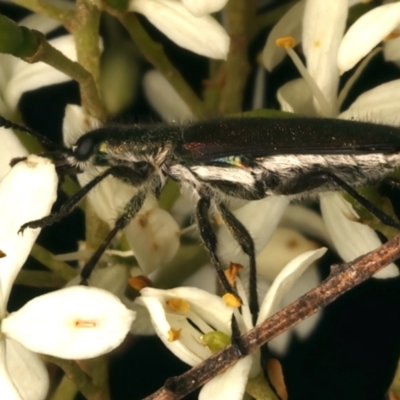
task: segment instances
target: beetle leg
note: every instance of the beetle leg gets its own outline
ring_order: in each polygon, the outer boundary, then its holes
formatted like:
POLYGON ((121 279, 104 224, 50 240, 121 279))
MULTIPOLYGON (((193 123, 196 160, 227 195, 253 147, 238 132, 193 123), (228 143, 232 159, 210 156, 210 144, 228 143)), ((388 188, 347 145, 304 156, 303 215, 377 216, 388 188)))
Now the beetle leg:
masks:
POLYGON ((40 219, 28 222, 22 225, 19 230, 19 233, 23 233, 26 228, 42 228, 46 226, 52 225, 54 223, 59 221, 68 215, 76 208, 79 203, 88 193, 91 189, 99 183, 105 178, 113 172, 112 168, 109 168, 101 174, 97 176, 89 182, 80 190, 72 196, 63 204, 58 212, 50 214, 50 215, 40 219))
POLYGON ((257 288, 256 263, 255 254, 255 248, 253 239, 245 227, 232 213, 223 203, 219 203, 218 208, 225 223, 232 236, 241 247, 244 253, 248 255, 250 260, 249 267, 249 305, 253 320, 254 325, 258 317, 259 307, 257 288))
POLYGON ((360 194, 343 180, 334 174, 326 171, 320 171, 305 175, 301 180, 301 185, 297 185, 294 190, 286 194, 292 194, 299 193, 319 187, 326 183, 333 183, 351 196, 376 217, 384 224, 400 230, 400 223, 396 222, 393 218, 385 213, 366 198, 360 194))
POLYGON ((215 233, 212 228, 209 218, 208 212, 210 207, 210 198, 201 196, 199 200, 196 207, 196 217, 197 223, 203 243, 209 252, 214 266, 216 270, 217 275, 222 286, 226 292, 232 294, 240 299, 236 291, 230 284, 225 274, 221 263, 216 253, 217 247, 217 238, 215 233))
POLYGON ((88 262, 86 263, 81 272, 81 284, 87 285, 88 278, 89 278, 94 268, 116 234, 121 230, 126 227, 129 223, 137 214, 141 208, 143 204, 146 197, 145 191, 139 191, 126 205, 122 214, 116 221, 114 226, 103 241, 101 245, 95 251, 88 262))
POLYGON ((384 178, 383 181, 387 183, 392 187, 395 188, 400 189, 400 179, 390 176, 388 176, 384 178))

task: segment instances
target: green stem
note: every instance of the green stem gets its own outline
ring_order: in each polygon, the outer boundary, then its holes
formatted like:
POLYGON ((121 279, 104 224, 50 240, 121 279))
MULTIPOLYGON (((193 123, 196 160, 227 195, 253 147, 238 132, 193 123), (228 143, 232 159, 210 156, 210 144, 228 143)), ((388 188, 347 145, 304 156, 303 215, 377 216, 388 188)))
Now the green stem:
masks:
POLYGON ((63 9, 56 6, 49 2, 42 1, 38 0, 13 0, 13 3, 19 5, 28 9, 36 13, 40 13, 49 17, 57 20, 64 24, 68 25, 68 24, 74 17, 74 11, 71 9, 63 9))
POLYGON ((53 254, 44 248, 37 244, 32 247, 31 256, 48 268, 59 276, 66 281, 73 279, 77 275, 77 271, 73 268, 67 264, 61 261, 55 260, 53 254))
POLYGON ((57 289, 63 287, 67 281, 56 274, 52 272, 46 271, 35 271, 23 269, 19 273, 14 283, 27 286, 45 288, 52 288, 57 289))
POLYGON ((110 9, 108 11, 117 17, 128 32, 146 59, 159 70, 179 94, 197 117, 201 118, 207 116, 208 113, 203 102, 199 98, 193 90, 187 83, 179 71, 175 68, 166 55, 161 45, 153 41, 144 28, 134 13, 120 14, 110 9))
POLYGON ((254 17, 255 11, 255 6, 254 1, 248 0, 230 0, 226 7, 227 25, 227 29, 231 39, 230 50, 224 68, 225 83, 222 89, 219 107, 219 112, 224 115, 241 111, 244 90, 250 70, 247 54, 248 50, 249 36, 249 27, 254 17))
MULTIPOLYGON (((99 88, 100 62, 100 50, 99 45, 100 41, 99 32, 100 12, 93 2, 82 0, 77 0, 76 5, 76 15, 70 26, 75 40, 77 52, 78 61, 93 77, 97 88, 99 88)), ((87 106, 84 103, 83 106, 87 106)))
POLYGON ((86 399, 91 400, 108 400, 109 398, 108 390, 104 391, 104 388, 97 386, 91 375, 86 373, 75 361, 69 360, 65 360, 50 356, 45 355, 46 356, 42 356, 45 360, 53 363, 60 367, 65 373, 68 378, 74 382, 78 390, 84 395, 86 399))
POLYGON ((40 43, 35 54, 24 58, 25 61, 31 63, 44 62, 67 75, 78 82, 81 90, 82 102, 91 115, 101 120, 103 120, 106 113, 104 106, 100 100, 96 85, 92 75, 77 62, 71 61, 71 60, 49 44, 42 33, 37 31, 32 30, 31 32, 36 35, 40 43))

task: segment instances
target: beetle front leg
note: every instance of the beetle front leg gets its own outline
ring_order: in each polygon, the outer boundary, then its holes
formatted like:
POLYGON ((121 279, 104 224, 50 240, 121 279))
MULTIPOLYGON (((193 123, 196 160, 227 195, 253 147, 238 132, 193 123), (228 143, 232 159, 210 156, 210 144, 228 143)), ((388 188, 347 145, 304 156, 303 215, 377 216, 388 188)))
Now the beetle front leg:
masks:
POLYGON ((117 233, 128 225, 131 220, 135 217, 142 207, 146 197, 146 193, 143 191, 141 191, 134 196, 132 198, 125 207, 123 212, 121 216, 117 219, 114 226, 103 241, 101 245, 95 251, 88 262, 84 266, 81 272, 81 284, 87 285, 90 276, 93 270, 103 254, 117 233))
POLYGON ((113 169, 109 168, 103 173, 97 176, 89 182, 80 190, 68 199, 61 207, 59 211, 51 214, 43 218, 25 223, 19 229, 18 233, 23 233, 26 228, 42 228, 53 224, 54 223, 59 221, 71 213, 78 205, 81 200, 88 194, 90 190, 98 184, 104 179, 108 176, 113 173, 113 169))

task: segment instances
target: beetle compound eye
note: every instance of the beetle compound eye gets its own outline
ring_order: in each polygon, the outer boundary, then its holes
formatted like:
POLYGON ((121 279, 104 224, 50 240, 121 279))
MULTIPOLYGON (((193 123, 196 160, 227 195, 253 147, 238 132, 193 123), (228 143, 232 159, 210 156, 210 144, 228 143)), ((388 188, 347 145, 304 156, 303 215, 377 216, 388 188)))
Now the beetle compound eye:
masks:
POLYGON ((74 147, 73 149, 75 157, 79 160, 86 160, 92 155, 95 145, 95 140, 91 137, 85 136, 80 139, 79 139, 77 143, 74 147))

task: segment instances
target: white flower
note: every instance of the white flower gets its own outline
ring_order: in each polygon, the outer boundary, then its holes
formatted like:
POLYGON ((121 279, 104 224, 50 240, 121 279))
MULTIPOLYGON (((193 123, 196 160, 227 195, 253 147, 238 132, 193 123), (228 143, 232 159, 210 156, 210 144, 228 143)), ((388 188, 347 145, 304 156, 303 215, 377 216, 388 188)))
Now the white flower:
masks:
POLYGON ((33 299, 18 311, 7 315, 6 308, 9 295, 14 279, 28 256, 40 230, 27 228, 22 235, 17 232, 21 225, 29 221, 39 219, 49 214, 53 203, 56 199, 57 179, 54 166, 50 160, 30 155, 26 161, 19 162, 4 178, 0 183, 0 249, 2 253, 0 260, 0 332, 0 382, 3 397, 7 399, 40 400, 46 397, 49 383, 46 368, 38 356, 31 351, 67 358, 80 359, 93 357, 109 351, 119 345, 129 330, 135 314, 126 309, 116 297, 100 289, 81 287, 68 288, 33 299))
MULTIPOLYGON (((377 87, 363 94, 342 114, 338 115, 338 111, 351 85, 346 85, 342 92, 338 94, 339 69, 343 71, 349 69, 365 55, 395 27, 400 14, 399 3, 378 7, 362 16, 348 31, 343 39, 343 34, 349 3, 345 1, 334 2, 321 2, 317 0, 306 0, 304 12, 302 42, 307 64, 307 70, 293 57, 303 77, 285 84, 278 92, 278 97, 284 110, 306 114, 349 119, 374 121, 386 124, 398 123, 399 108, 398 95, 400 86, 398 81, 393 81, 377 87)), ((340 255, 347 255, 344 261, 350 261, 347 256, 355 258, 379 246, 380 242, 375 232, 370 228, 358 223, 349 224, 344 212, 334 213, 335 217, 328 216, 336 207, 334 197, 327 195, 320 195, 323 216, 328 229, 332 234, 332 240, 340 255), (343 246, 348 248, 350 243, 354 243, 357 238, 363 241, 362 245, 352 247, 353 251, 342 250, 343 246), (338 234, 333 234, 346 224, 348 228, 338 234)), ((267 68, 276 65, 271 62, 272 54, 267 57, 266 52, 273 52, 272 43, 268 40, 264 52, 267 68)), ((381 277, 399 273, 392 264, 377 275, 381 277)), ((300 24, 300 16, 292 13, 284 18, 292 18, 292 24, 298 28, 300 24)), ((275 37, 285 36, 284 25, 278 24, 279 31, 274 33, 275 37)), ((368 57, 360 67, 360 71, 368 60, 368 57)))
POLYGON ((350 69, 391 33, 400 25, 400 2, 396 2, 377 7, 366 13, 357 20, 348 30, 342 40, 337 58, 338 58, 337 64, 342 74, 350 69))
POLYGON ((230 40, 228 35, 224 29, 213 17, 206 15, 199 17, 194 16, 182 3, 174 0, 131 0, 129 6, 129 10, 138 12, 142 14, 164 34, 178 45, 201 55, 215 59, 226 59, 228 53, 230 40))
MULTIPOLYGON (((135 302, 146 306, 149 311, 156 332, 165 345, 180 359, 192 366, 196 365, 206 359, 214 353, 206 346, 203 337, 218 330, 219 337, 227 338, 231 336, 230 324, 233 313, 232 308, 227 307, 221 298, 197 288, 182 287, 169 290, 146 288, 141 291, 141 296, 135 302)), ((254 377, 261 372, 257 353, 245 357, 239 361, 232 367, 207 383, 200 392, 199 399, 241 399, 249 376, 254 377)), ((322 256, 326 249, 320 249, 304 253, 294 259, 279 273, 263 301, 261 306, 257 324, 261 323, 279 309, 279 304, 284 294, 288 292, 296 281, 309 266, 313 262, 322 256)), ((251 317, 246 298, 241 282, 237 280, 238 291, 242 298, 243 302, 241 309, 242 314, 235 312, 242 333, 252 328, 251 317)))
MULTIPOLYGON (((179 247, 179 226, 168 212, 159 208, 156 200, 150 194, 138 214, 124 230, 129 244, 140 266, 146 275, 162 265, 170 261, 176 253, 179 247)), ((137 188, 109 176, 97 185, 94 189, 89 192, 88 197, 98 216, 112 227, 126 205, 137 193, 137 188)), ((64 141, 67 147, 71 147, 84 132, 100 127, 100 122, 94 118, 86 115, 82 107, 69 105, 66 109, 63 125, 64 141)), ((93 167, 78 175, 78 180, 83 187, 106 168, 93 167)))

